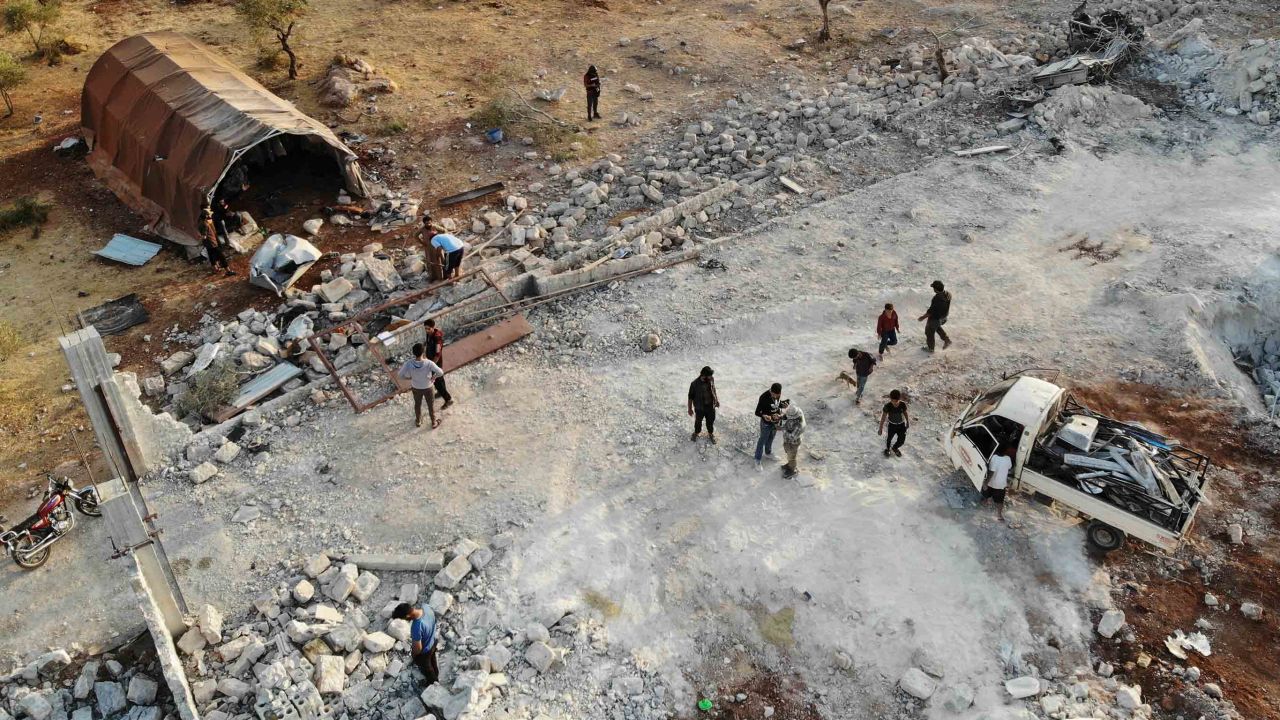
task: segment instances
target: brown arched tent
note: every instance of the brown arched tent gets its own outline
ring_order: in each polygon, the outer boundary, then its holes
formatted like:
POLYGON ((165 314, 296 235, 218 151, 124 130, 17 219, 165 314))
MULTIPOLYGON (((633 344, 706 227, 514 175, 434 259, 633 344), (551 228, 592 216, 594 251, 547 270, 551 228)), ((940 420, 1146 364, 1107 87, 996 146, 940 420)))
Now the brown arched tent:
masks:
POLYGON ((89 70, 82 95, 82 125, 85 139, 91 149, 88 159, 91 168, 123 202, 147 218, 149 231, 182 245, 199 244, 198 223, 202 206, 237 161, 263 143, 291 135, 311 150, 332 153, 348 191, 363 198, 367 193, 355 154, 326 127, 275 95, 200 42, 176 32, 153 32, 130 37, 112 46, 89 70))

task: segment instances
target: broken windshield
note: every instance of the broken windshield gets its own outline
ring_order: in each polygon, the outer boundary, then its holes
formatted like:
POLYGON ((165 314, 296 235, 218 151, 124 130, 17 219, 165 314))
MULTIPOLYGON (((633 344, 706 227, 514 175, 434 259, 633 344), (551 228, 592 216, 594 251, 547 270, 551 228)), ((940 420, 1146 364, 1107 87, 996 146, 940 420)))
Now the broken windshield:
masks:
POLYGON ((1009 388, 1017 381, 1018 377, 1010 377, 999 383, 977 398, 963 418, 962 422, 966 422, 978 417, 988 414, 995 409, 1009 388))

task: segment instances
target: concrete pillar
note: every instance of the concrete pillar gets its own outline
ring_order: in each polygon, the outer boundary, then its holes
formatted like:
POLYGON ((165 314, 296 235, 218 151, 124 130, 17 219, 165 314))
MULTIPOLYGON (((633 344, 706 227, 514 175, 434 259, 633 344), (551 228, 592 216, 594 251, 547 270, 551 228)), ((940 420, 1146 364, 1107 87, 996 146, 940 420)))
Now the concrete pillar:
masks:
POLYGON ((98 443, 113 474, 112 479, 96 484, 101 496, 103 514, 111 528, 110 536, 115 552, 131 556, 168 633, 173 636, 185 631, 186 606, 159 539, 159 529, 137 484, 138 476, 145 471, 148 459, 144 450, 146 438, 139 434, 126 408, 100 336, 95 328, 90 327, 61 337, 59 341, 95 432, 98 443))

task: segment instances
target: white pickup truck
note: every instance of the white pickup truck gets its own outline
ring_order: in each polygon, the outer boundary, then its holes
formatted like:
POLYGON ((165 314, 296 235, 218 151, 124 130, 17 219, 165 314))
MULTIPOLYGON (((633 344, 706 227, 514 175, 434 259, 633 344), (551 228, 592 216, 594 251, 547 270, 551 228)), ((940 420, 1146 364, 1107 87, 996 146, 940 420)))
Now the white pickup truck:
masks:
POLYGON ((1016 453, 1008 487, 1055 501, 1088 519, 1086 534, 1089 543, 1105 553, 1117 549, 1129 534, 1165 550, 1174 551, 1190 531, 1206 488, 1210 459, 1136 424, 1117 421, 1080 406, 1064 389, 1048 381, 1025 374, 1011 376, 979 395, 944 437, 944 446, 952 462, 980 489, 987 474, 988 461, 996 449, 1014 445, 1016 453))

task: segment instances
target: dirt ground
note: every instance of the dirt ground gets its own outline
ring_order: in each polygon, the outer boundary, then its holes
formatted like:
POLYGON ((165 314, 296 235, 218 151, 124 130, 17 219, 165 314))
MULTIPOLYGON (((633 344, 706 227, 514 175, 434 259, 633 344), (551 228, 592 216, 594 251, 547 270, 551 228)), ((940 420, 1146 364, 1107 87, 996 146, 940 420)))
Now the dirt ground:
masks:
MULTIPOLYGON (((666 683, 683 707, 707 696, 719 717, 757 717, 767 703, 782 718, 917 717, 934 713, 896 692, 896 681, 920 651, 940 658, 948 681, 978 688, 974 712, 1007 717, 1001 681, 1014 669, 1072 671, 1098 649, 1170 717, 1199 709, 1161 640, 1206 618, 1215 654, 1193 660, 1247 719, 1277 717, 1278 506, 1277 457, 1234 423, 1233 408, 1197 363, 1203 309, 1280 285, 1273 238, 1280 180, 1274 144, 1247 126, 1198 124, 1207 141, 1110 139, 1077 141, 1064 153, 937 160, 730 238, 717 255, 729 269, 717 272, 686 265, 534 311, 535 336, 449 376, 458 404, 438 431, 412 430, 403 398, 357 416, 340 400, 304 410, 302 425, 261 431, 266 448, 195 489, 179 473, 145 485, 189 601, 242 609, 296 558, 324 549, 403 551, 514 529, 517 545, 497 569, 505 614, 527 618, 546 608, 595 610, 608 620, 611 637, 666 683), (940 435, 975 392, 1023 367, 1054 367, 1089 405, 1173 434, 1223 465, 1191 542, 1171 557, 1134 545, 1103 559, 1088 554, 1075 518, 1019 497, 1001 525, 942 454, 940 435), (775 379, 808 415, 801 482, 781 480, 775 462, 753 468, 754 397, 775 379), (904 340, 872 378, 871 401, 857 406, 836 377, 849 346, 871 344, 875 311, 888 299, 900 306, 904 340), (683 400, 687 383, 704 363, 715 366, 723 400, 719 446, 689 443, 683 400), (915 419, 904 459, 884 459, 875 430, 879 402, 892 386, 908 391, 915 419), (916 322, 936 277, 957 294, 950 325, 956 346, 936 356, 923 354, 916 322), (1097 596, 1111 587, 1138 640, 1096 646, 1097 596), (263 507, 263 518, 245 527, 228 522, 247 503, 263 507), (1226 543, 1225 524, 1243 521, 1249 540, 1240 548, 1226 543), (1238 615, 1242 600, 1268 608, 1260 624, 1238 615), (657 330, 663 347, 642 355, 637 338, 657 330), (1086 232, 1101 248, 1084 254, 1073 240, 1086 232), (1205 608, 1205 591, 1232 607, 1205 608)), ((278 70, 253 73, 318 117, 371 136, 359 149, 394 148, 395 162, 368 164, 393 184, 434 198, 497 178, 537 179, 551 162, 571 163, 668 133, 727 95, 887 47, 881 28, 945 27, 975 8, 1013 26, 1061 11, 1038 4, 853 3, 833 13, 838 40, 820 52, 783 49, 815 29, 816 3, 643 3, 605 2, 375 3, 354 27, 346 4, 319 2, 303 33, 304 78, 288 84, 278 70), (639 128, 597 127, 535 136, 539 160, 524 159, 525 145, 485 146, 465 123, 507 87, 570 86, 567 100, 551 111, 568 121, 577 112, 579 67, 595 58, 606 74, 605 116, 623 99, 645 119, 639 128), (311 83, 338 49, 363 55, 402 86, 357 121, 317 107, 311 83), (623 94, 627 81, 656 94, 647 104, 623 94), (446 26, 448 47, 428 49, 446 26)), ((149 366, 165 328, 278 300, 164 252, 144 269, 115 267, 88 256, 112 234, 139 226, 78 160, 54 157, 48 146, 73 128, 79 81, 97 51, 142 28, 189 28, 248 67, 255 57, 225 4, 151 6, 127 1, 73 6, 67 29, 90 39, 91 52, 35 73, 15 117, 0 126, 0 198, 33 192, 56 206, 37 238, 28 229, 0 238, 3 315, 30 343, 0 363, 0 505, 12 517, 31 505, 24 492, 49 468, 91 447, 53 339, 81 308, 137 291, 154 319, 107 343, 129 369, 149 366), (29 124, 33 108, 45 111, 38 133, 29 124)), ((103 645, 137 625, 102 524, 87 522, 38 574, 0 566, 0 653, 58 644, 103 645), (71 591, 36 612, 25 604, 59 576, 102 591, 90 601, 71 591)), ((327 237, 326 250, 412 242, 406 233, 377 236, 353 229, 327 237)), ((329 201, 318 197, 296 206, 291 222, 329 201)), ((869 167, 882 150, 863 149, 869 167)))
MULTIPOLYGON (((1192 319, 1172 301, 1187 292, 1212 302, 1231 295, 1217 277, 1255 277, 1270 248, 1266 203, 1278 174, 1267 150, 1226 135, 1207 159, 1187 149, 973 161, 943 160, 731 239, 718 255, 729 270, 715 273, 687 265, 537 312, 535 337, 449 376, 458 404, 439 431, 412 430, 402 399, 356 416, 340 400, 308 413, 302 426, 266 433, 270 448, 194 491, 180 476, 147 486, 189 596, 225 607, 245 606, 286 560, 322 547, 402 550, 515 528, 517 545, 502 568, 505 612, 520 617, 544 608, 607 608, 611 637, 661 674, 683 703, 750 683, 761 668, 824 691, 815 701, 819 717, 887 716, 903 710, 893 684, 918 651, 937 653, 949 678, 979 687, 978 708, 998 709, 1008 654, 1069 669, 1088 661, 1096 571, 1075 520, 1032 502, 1016 500, 1008 527, 976 504, 941 452, 939 434, 973 394, 1006 371, 1055 365, 1090 400, 1118 393, 1148 398, 1103 408, 1158 424, 1214 404, 1195 390, 1182 333, 1192 319), (757 474, 750 461, 755 394, 776 379, 809 417, 802 483, 780 480, 775 462, 757 474), (848 345, 868 343, 876 308, 888 298, 903 308, 905 338, 873 377, 872 402, 857 407, 836 377, 848 345), (716 367, 722 402, 719 447, 690 443, 682 396, 689 379, 703 363, 716 367), (931 278, 946 277, 957 296, 949 328, 957 345, 936 357, 923 354, 911 318, 925 305, 931 278), (908 389, 915 419, 905 459, 885 460, 874 431, 877 404, 891 386, 908 389), (1140 385, 1097 386, 1100 366, 1188 381, 1186 398, 1159 402, 1140 385), (1118 241, 1143 233, 1110 262, 1062 261, 1063 238, 1082 231, 1118 241), (1207 207, 1232 219, 1235 252, 1224 256, 1213 247, 1222 230, 1202 224, 1207 207), (238 507, 252 501, 266 516, 247 528, 226 523, 238 507), (634 340, 653 328, 663 332, 663 348, 646 356, 634 340), (831 669, 837 652, 850 657, 849 670, 831 669)), ((1268 717, 1270 666, 1248 653, 1275 631, 1233 619, 1211 633, 1218 652, 1200 665, 1247 717, 1268 717)), ((1145 649, 1195 614, 1191 593, 1169 578, 1144 580, 1127 611, 1145 649)), ((1245 547, 1240 571, 1227 563, 1211 585, 1232 603, 1258 592, 1274 566, 1250 564, 1270 549, 1245 547)), ((1155 562, 1136 546, 1102 565, 1121 592, 1155 562)), ((110 565, 60 545, 46 571, 109 576, 110 565)), ((1208 512, 1185 556, 1210 558, 1225 518, 1208 512)), ((76 628, 84 642, 109 630, 109 604, 76 628)), ((59 633, 21 617, 5 623, 3 636, 19 641, 30 632, 59 633)), ((6 582, 19 589, 39 580, 10 568, 6 582)), ((1173 692, 1167 681, 1133 672, 1155 691, 1173 692)), ((1274 539, 1273 515, 1250 527, 1274 539)), ((1176 422, 1192 446, 1207 439, 1176 422)), ((809 717, 802 703, 788 717, 809 717)))
MULTIPOLYGON (((76 311, 137 291, 154 319, 148 326, 107 342, 130 369, 159 352, 154 329, 187 324, 213 303, 232 312, 272 300, 240 281, 212 277, 166 250, 143 269, 119 267, 89 256, 117 231, 138 234, 142 223, 97 182, 81 161, 54 157, 50 146, 78 129, 79 97, 84 75, 100 53, 119 39, 147 30, 174 29, 189 32, 227 55, 276 92, 333 127, 367 135, 369 140, 355 147, 374 178, 432 200, 497 179, 517 181, 540 177, 550 163, 591 161, 604 152, 622 150, 668 129, 728 96, 812 70, 892 47, 882 30, 901 29, 896 41, 952 26, 969 13, 983 13, 1010 30, 1052 15, 1038 3, 967 3, 959 7, 909 1, 833 5, 834 41, 815 50, 818 5, 770 0, 736 3, 696 0, 667 5, 636 0, 589 3, 576 0, 461 2, 422 5, 388 1, 362 5, 360 23, 353 23, 348 2, 315 1, 295 43, 302 58, 301 78, 291 82, 281 68, 263 67, 258 46, 246 33, 229 2, 149 3, 136 0, 67 3, 64 16, 50 32, 73 38, 88 49, 54 67, 31 64, 28 82, 15 92, 16 115, 0 122, 0 199, 34 194, 55 205, 38 243, 23 229, 0 238, 0 272, 7 302, 0 319, 16 327, 29 346, 4 359, 0 382, 0 495, 12 484, 42 483, 42 474, 77 455, 71 430, 84 422, 73 401, 60 392, 67 378, 50 342, 73 322, 76 311), (341 111, 320 106, 315 85, 336 52, 360 55, 399 83, 400 92, 341 111), (569 88, 560 105, 542 107, 571 127, 532 123, 511 115, 514 88, 527 98, 535 88, 569 88), (582 70, 597 63, 605 77, 604 121, 579 124, 582 70), (477 118, 492 117, 496 99, 513 141, 497 147, 484 144, 477 118), (641 116, 640 126, 622 128, 609 121, 621 110, 641 116), (654 98, 642 101, 622 88, 634 83, 654 98), (810 46, 794 52, 785 47, 805 38, 810 46), (536 161, 523 157, 530 149, 540 153, 536 161)), ((334 200, 329 193, 301 205, 284 221, 291 222, 334 200)), ((326 252, 368 242, 356 231, 347 231, 337 245, 326 236, 326 252)), ((0 37, 0 49, 27 54, 22 35, 0 37)), ((395 235, 371 238, 387 244, 395 235)))

